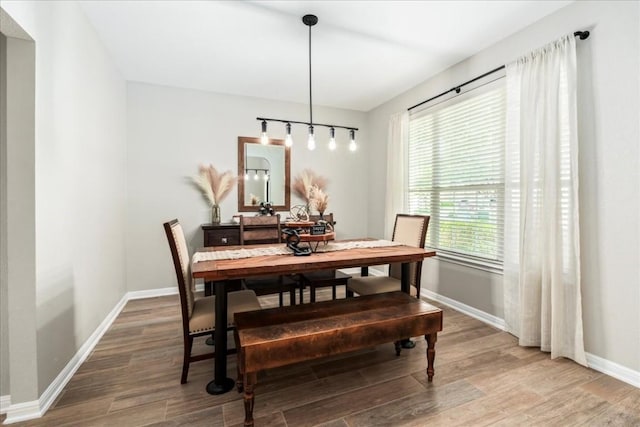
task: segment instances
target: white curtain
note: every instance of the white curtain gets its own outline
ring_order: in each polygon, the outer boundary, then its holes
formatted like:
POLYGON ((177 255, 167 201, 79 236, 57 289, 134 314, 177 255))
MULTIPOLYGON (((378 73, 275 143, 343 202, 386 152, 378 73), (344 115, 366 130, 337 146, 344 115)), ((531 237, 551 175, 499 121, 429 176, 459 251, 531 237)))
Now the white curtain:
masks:
POLYGON ((505 320, 508 331, 519 337, 519 344, 525 346, 539 346, 542 350, 551 352, 551 358, 566 357, 586 366, 586 359, 584 351, 580 280, 580 252, 578 186, 578 149, 576 107, 576 63, 575 40, 573 35, 568 35, 519 59, 506 67, 507 103, 507 129, 505 159, 505 251, 504 268, 505 320))
POLYGON ((392 235, 393 227, 397 213, 404 213, 406 204, 406 190, 408 186, 407 154, 408 146, 409 122, 409 115, 408 110, 391 115, 389 120, 387 148, 387 165, 386 188, 385 211, 385 238, 390 240, 392 235))

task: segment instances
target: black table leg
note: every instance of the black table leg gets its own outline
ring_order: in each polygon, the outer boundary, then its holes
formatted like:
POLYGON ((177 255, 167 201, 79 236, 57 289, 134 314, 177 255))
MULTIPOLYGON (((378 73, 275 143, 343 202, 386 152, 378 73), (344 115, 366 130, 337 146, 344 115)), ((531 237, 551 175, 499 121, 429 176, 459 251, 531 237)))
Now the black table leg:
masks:
MULTIPOLYGON (((401 263, 401 291, 410 294, 410 263, 401 263)), ((409 338, 405 338, 400 341, 401 346, 406 349, 410 349, 415 347, 415 343, 409 338)))
POLYGON ((226 362, 227 350, 227 290, 225 282, 220 281, 215 283, 216 300, 215 301, 215 319, 214 342, 215 346, 214 371, 214 380, 208 383, 206 387, 207 392, 214 395, 226 393, 234 387, 235 383, 233 379, 227 377, 226 371, 227 366, 226 362))
POLYGON ((410 294, 410 263, 402 263, 401 266, 401 291, 410 294))

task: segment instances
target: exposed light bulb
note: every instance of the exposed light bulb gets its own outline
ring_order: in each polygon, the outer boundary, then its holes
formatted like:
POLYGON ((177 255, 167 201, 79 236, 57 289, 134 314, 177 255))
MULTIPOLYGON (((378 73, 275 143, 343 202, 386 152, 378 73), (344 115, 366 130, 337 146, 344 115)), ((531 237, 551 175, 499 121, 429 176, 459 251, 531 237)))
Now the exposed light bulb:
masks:
POLYGON ((256 173, 254 177, 254 180, 258 180, 259 178, 257 170, 256 173))
POLYGON ((309 126, 309 132, 307 145, 309 150, 315 150, 316 146, 314 132, 313 126, 309 126))
POLYGON ((268 181, 269 180, 269 176, 265 171, 265 173, 264 177, 263 177, 265 181, 268 181))
POLYGON ((287 147, 291 147, 293 143, 292 137, 291 134, 291 125, 292 124, 288 123, 286 125, 286 131, 285 146, 287 147))
POLYGON ((335 129, 332 127, 330 128, 330 132, 329 149, 332 150, 332 151, 336 149, 335 133, 335 129))
POLYGON ((355 140, 355 132, 354 130, 350 130, 350 139, 349 150, 353 152, 354 151, 356 151, 357 147, 355 140))
POLYGON ((245 180, 248 180, 249 178, 248 170, 247 172, 246 170, 244 177, 245 180))
POLYGON ((261 143, 261 144, 266 145, 269 143, 269 139, 267 133, 267 123, 263 119, 262 124, 261 143))

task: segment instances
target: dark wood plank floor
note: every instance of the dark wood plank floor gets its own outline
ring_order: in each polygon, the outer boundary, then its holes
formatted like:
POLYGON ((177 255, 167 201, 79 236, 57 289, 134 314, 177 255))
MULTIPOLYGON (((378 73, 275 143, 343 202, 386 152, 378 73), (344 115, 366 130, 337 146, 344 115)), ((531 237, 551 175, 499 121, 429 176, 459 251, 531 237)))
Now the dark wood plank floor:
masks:
MULTIPOLYGON (((426 383, 425 341, 419 338, 415 349, 403 351, 401 357, 396 357, 391 344, 336 357, 263 372, 256 389, 255 426, 321 426, 325 427, 386 426, 521 426, 525 425, 558 426, 588 425, 640 426, 640 389, 563 359, 550 361, 548 354, 518 346, 514 337, 444 306, 444 331, 438 337, 436 348, 435 377, 433 383, 426 383)), ((178 296, 129 301, 119 316, 46 414, 40 419, 13 425, 25 426, 241 426, 243 419, 242 397, 235 391, 219 396, 207 395, 205 386, 213 377, 213 360, 191 364, 188 384, 180 385, 182 342, 178 296)), ((235 356, 229 356, 228 375, 235 378, 235 356)), ((276 305, 275 297, 261 297, 264 305, 276 305)), ((318 300, 329 298, 329 293, 321 289, 318 300)), ((194 351, 207 350, 201 339, 194 351)))

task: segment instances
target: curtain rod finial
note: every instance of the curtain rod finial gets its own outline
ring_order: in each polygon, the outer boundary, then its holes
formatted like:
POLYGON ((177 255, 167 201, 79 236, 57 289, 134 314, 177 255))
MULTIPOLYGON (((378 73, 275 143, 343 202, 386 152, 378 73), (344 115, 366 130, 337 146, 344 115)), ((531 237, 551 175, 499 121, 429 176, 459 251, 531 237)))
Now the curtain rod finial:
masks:
POLYGON ((574 32, 574 36, 579 36, 580 40, 584 40, 588 38, 590 34, 590 32, 585 30, 586 31, 578 31, 574 32))

